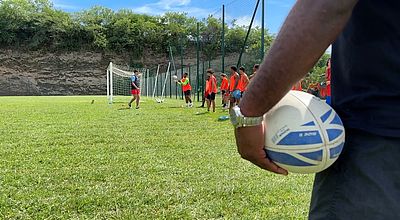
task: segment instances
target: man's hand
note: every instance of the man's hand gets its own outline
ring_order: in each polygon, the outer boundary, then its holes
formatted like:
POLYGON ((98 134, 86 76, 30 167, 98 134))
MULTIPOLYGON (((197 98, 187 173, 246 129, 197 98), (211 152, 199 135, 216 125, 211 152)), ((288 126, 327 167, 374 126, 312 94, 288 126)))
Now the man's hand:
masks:
POLYGON ((288 171, 284 169, 279 167, 268 158, 264 149, 265 138, 264 133, 264 128, 263 124, 258 126, 254 126, 235 129, 235 134, 238 150, 241 156, 245 159, 249 161, 263 169, 279 174, 288 175, 288 171))

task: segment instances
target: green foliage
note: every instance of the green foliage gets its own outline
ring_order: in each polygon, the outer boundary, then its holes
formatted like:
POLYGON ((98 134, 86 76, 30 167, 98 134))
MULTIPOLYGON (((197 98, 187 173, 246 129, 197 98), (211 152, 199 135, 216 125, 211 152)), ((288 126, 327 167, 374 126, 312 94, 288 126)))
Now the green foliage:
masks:
MULTIPOLYGON (((188 53, 196 51, 197 25, 198 21, 200 25, 200 44, 202 59, 207 61, 217 59, 221 52, 222 29, 221 20, 211 16, 199 21, 193 17, 189 17, 186 13, 169 12, 161 16, 153 16, 138 14, 126 9, 115 11, 101 6, 97 6, 75 13, 68 13, 54 8, 50 0, 2 0, 0 4, 0 47, 14 47, 32 50, 79 50, 84 49, 102 51, 111 51, 119 53, 128 53, 132 60, 141 58, 146 50, 167 56, 170 45, 175 55, 180 49, 182 45, 188 53)), ((239 53, 242 49, 248 28, 244 26, 238 26, 234 20, 230 25, 225 24, 225 53, 239 53)), ((261 28, 253 27, 250 33, 243 57, 242 63, 248 70, 256 63, 261 63, 260 49, 261 45, 261 28)), ((325 58, 312 70, 309 78, 315 81, 324 72, 323 63, 326 59, 325 58)), ((267 51, 275 38, 265 30, 265 47, 267 51)))
MULTIPOLYGON (((50 0, 5 0, 0 2, 0 47, 25 47, 29 49, 52 49, 75 50, 85 48, 103 51, 108 50, 118 52, 127 51, 135 57, 141 57, 144 50, 151 50, 155 52, 167 53, 169 45, 173 46, 175 51, 182 44, 189 49, 194 49, 197 34, 196 27, 199 21, 201 30, 200 37, 203 58, 214 59, 217 55, 216 51, 221 51, 221 39, 222 33, 221 20, 211 16, 201 21, 189 16, 185 13, 169 12, 161 16, 153 16, 138 14, 126 9, 115 11, 101 6, 97 6, 75 13, 68 13, 55 9, 50 0)), ((225 25, 226 37, 226 53, 240 51, 247 31, 247 27, 240 27, 234 24, 233 26, 225 25)), ((250 39, 251 44, 256 44, 258 30, 255 30, 250 39)))
POLYGON ((228 114, 219 110, 215 113, 195 114, 206 110, 195 108, 190 109, 178 107, 184 104, 184 100, 167 100, 162 104, 157 104, 151 99, 144 98, 140 110, 129 110, 125 108, 129 97, 119 98, 123 102, 108 106, 105 97, 0 97, 0 111, 5 117, 0 117, 0 219, 278 219, 307 219, 313 175, 291 175, 285 177, 266 172, 240 158, 234 143, 232 127, 228 121, 218 122, 217 117, 228 114))

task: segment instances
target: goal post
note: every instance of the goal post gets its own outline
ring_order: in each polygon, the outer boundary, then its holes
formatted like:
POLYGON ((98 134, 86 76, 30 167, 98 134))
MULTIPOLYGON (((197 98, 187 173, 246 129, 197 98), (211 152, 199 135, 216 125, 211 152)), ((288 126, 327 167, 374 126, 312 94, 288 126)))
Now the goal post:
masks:
POLYGON ((149 70, 145 68, 135 68, 127 66, 123 66, 117 65, 111 62, 110 62, 108 66, 106 71, 107 75, 106 77, 107 81, 107 98, 109 105, 117 101, 121 101, 125 102, 129 100, 127 97, 131 96, 131 78, 135 70, 139 71, 140 87, 141 95, 145 95, 143 90, 146 86, 146 95, 148 95, 148 84, 145 79, 149 77, 149 70))
POLYGON ((139 71, 140 91, 140 96, 146 96, 160 103, 164 102, 167 97, 171 99, 173 95, 177 97, 180 86, 171 80, 171 76, 177 74, 177 70, 175 70, 173 61, 165 64, 160 64, 151 69, 143 68, 135 68, 127 66, 117 65, 114 63, 110 62, 106 70, 107 90, 106 88, 107 96, 107 100, 109 104, 116 103, 128 103, 131 96, 131 78, 135 70, 139 71))

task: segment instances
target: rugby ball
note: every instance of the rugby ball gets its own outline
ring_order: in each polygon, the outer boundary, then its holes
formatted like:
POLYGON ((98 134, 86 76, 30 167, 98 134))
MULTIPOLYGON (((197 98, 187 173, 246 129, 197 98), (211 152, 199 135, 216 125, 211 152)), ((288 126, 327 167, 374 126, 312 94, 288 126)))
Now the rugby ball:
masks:
POLYGON ((345 130, 342 121, 336 112, 326 103, 313 95, 299 91, 290 91, 287 95, 268 112, 264 115, 265 137, 265 147, 268 157, 279 166, 293 173, 317 173, 327 168, 335 162, 339 156, 343 148, 345 140, 345 130))

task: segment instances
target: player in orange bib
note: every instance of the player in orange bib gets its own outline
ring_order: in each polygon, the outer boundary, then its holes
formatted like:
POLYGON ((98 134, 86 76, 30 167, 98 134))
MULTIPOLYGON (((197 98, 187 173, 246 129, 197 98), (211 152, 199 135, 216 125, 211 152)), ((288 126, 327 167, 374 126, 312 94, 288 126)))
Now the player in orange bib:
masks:
POLYGON ((238 72, 237 74, 237 67, 235 66, 231 66, 230 69, 231 72, 229 86, 230 97, 230 101, 229 110, 231 110, 236 103, 238 98, 240 99, 240 97, 239 97, 241 94, 240 90, 238 90, 239 77, 240 77, 238 72))
POLYGON ((221 76, 221 84, 220 88, 222 96, 222 102, 223 108, 226 108, 228 103, 229 94, 228 89, 229 91, 229 82, 227 78, 226 74, 222 73, 221 76))
POLYGON ((302 88, 302 80, 298 81, 295 85, 293 85, 291 90, 299 91, 303 91, 302 88))
POLYGON ((207 74, 210 78, 208 83, 209 85, 209 89, 207 99, 207 110, 210 111, 210 107, 212 107, 214 113, 215 111, 215 98, 217 91, 217 81, 215 75, 214 77, 214 72, 212 69, 208 69, 207 72, 207 74))
POLYGON ((243 95, 243 94, 246 90, 249 83, 249 79, 246 73, 245 74, 245 69, 244 67, 240 67, 239 70, 239 76, 240 76, 238 84, 237 89, 239 89, 241 93, 240 97, 236 100, 237 104, 239 104, 240 100, 240 99, 243 95))
POLYGON ((193 106, 191 98, 190 99, 191 93, 191 89, 190 81, 188 77, 188 73, 184 73, 183 76, 183 78, 177 82, 178 84, 182 86, 182 90, 183 90, 185 96, 185 100, 187 107, 191 107, 193 106))

